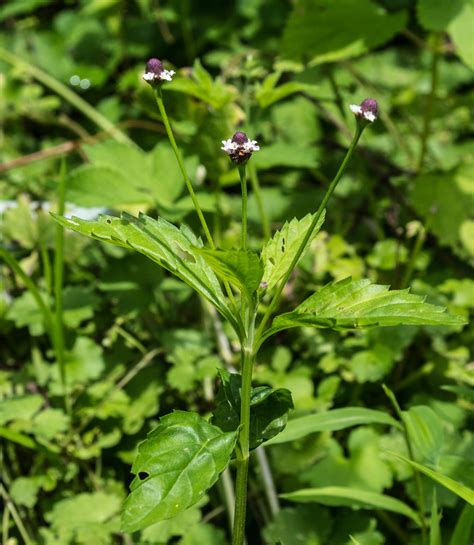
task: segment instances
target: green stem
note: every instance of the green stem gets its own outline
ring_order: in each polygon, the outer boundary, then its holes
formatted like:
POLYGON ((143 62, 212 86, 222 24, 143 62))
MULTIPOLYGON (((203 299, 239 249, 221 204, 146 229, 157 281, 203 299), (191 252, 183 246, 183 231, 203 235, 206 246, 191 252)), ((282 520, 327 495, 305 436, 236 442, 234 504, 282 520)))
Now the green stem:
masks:
POLYGON ((440 35, 435 33, 434 39, 431 68, 431 82, 430 91, 426 101, 426 105, 424 113, 420 152, 418 163, 417 170, 420 173, 423 168, 426 156, 428 140, 431 132, 431 125, 433 106, 435 101, 438 84, 439 65, 440 55, 440 35))
MULTIPOLYGON (((65 361, 64 340, 63 311, 63 287, 64 265, 64 227, 57 223, 56 228, 54 265, 54 286, 55 306, 54 333, 55 339, 56 357, 59 366, 65 407, 67 414, 71 415, 71 405, 67 385, 65 361)), ((59 179, 58 202, 58 214, 63 217, 65 210, 65 160, 63 159, 61 163, 61 167, 59 179)))
POLYGON ((339 168, 324 197, 303 240, 300 245, 284 277, 280 283, 266 312, 262 319, 256 334, 256 346, 258 347, 266 325, 270 317, 278 306, 284 288, 288 280, 296 266, 313 233, 313 232, 321 217, 329 200, 342 176, 353 154, 362 133, 365 127, 362 123, 357 122, 356 129, 352 141, 343 161, 339 168))
POLYGON ((212 249, 216 248, 206 221, 191 183, 186 171, 181 155, 175 140, 174 135, 163 101, 161 87, 157 86, 155 89, 155 96, 159 111, 162 117, 166 132, 178 163, 181 172, 194 206, 197 213, 209 245, 212 249))
POLYGON ((0 47, 0 59, 12 65, 23 69, 44 85, 59 95, 87 117, 103 130, 110 134, 117 141, 127 144, 135 145, 130 138, 88 103, 69 88, 37 66, 31 64, 3 48, 0 47))
POLYGON ((257 169, 251 161, 248 166, 248 170, 252 187, 253 193, 254 193, 258 209, 265 239, 268 240, 271 236, 271 232, 269 219, 264 207, 261 188, 258 177, 257 169))
POLYGON ((23 270, 14 257, 5 249, 0 247, 0 256, 7 264, 21 279, 27 288, 31 293, 36 302, 38 307, 42 314, 44 319, 47 332, 50 337, 53 346, 55 346, 54 338, 53 317, 51 311, 45 302, 37 287, 28 275, 23 270))
POLYGON ((426 237, 426 235, 431 226, 435 214, 436 213, 432 210, 427 218, 424 226, 421 226, 410 256, 410 259, 405 270, 401 283, 401 288, 406 288, 409 284, 411 280, 414 270, 417 259, 423 247, 426 237))
MULTIPOLYGON (((414 452, 410 436, 403 415, 403 413, 393 392, 389 388, 382 384, 385 393, 391 402, 398 417, 403 427, 404 437, 410 459, 414 461, 414 452)), ((427 534, 427 528, 425 518, 425 506, 423 488, 420 473, 415 469, 413 469, 418 499, 418 508, 420 517, 422 534, 422 544, 426 544, 427 534)))
POLYGON ((26 545, 33 545, 33 543, 14 504, 4 486, 0 482, 0 494, 3 498, 5 503, 5 507, 9 510, 23 540, 26 545))
POLYGON ((52 279, 51 263, 49 258, 48 251, 44 235, 40 237, 40 250, 43 267, 44 276, 46 288, 48 296, 51 295, 52 279))
MULTIPOLYGON (((215 249, 216 247, 206 221, 189 178, 177 144, 174 135, 164 104, 162 94, 161 87, 159 86, 155 88, 155 96, 159 111, 162 117, 166 132, 174 153, 184 180, 203 229, 210 248, 215 249)), ((237 305, 231 288, 228 282, 224 281, 224 287, 237 315, 238 315, 237 305)))
POLYGON ((240 415, 240 429, 237 452, 237 461, 236 492, 234 521, 232 541, 232 545, 243 545, 245 538, 245 530, 247 499, 247 491, 248 473, 250 454, 250 410, 252 377, 255 354, 253 350, 254 338, 255 313, 253 309, 249 308, 249 319, 248 336, 241 349, 242 367, 241 408, 240 415))
POLYGON ((242 201, 242 213, 241 244, 241 249, 246 251, 247 247, 247 232, 248 228, 247 211, 248 198, 247 191, 247 181, 246 166, 241 164, 238 168, 241 183, 242 201))
POLYGON ((272 515, 276 516, 280 510, 280 505, 273 478, 273 477, 264 446, 261 446, 254 451, 260 467, 261 477, 267 499, 272 515))

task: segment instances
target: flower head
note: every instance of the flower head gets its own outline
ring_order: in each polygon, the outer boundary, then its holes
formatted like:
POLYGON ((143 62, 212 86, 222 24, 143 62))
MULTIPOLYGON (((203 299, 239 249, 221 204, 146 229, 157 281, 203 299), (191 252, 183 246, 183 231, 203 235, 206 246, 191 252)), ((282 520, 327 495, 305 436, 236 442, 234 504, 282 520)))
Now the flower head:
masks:
POLYGON ((378 104, 376 100, 371 98, 367 98, 359 105, 350 105, 351 111, 355 114, 358 119, 365 120, 370 122, 374 122, 378 116, 378 104))
POLYGON ((152 86, 156 86, 164 81, 172 81, 172 76, 176 73, 172 70, 165 70, 162 63, 159 59, 155 58, 151 58, 146 65, 145 74, 143 75, 143 79, 152 86))
POLYGON ((237 131, 231 139, 223 140, 221 149, 228 154, 233 162, 237 164, 245 164, 251 156, 253 152, 261 150, 260 148, 255 140, 249 140, 246 134, 241 131, 237 131))

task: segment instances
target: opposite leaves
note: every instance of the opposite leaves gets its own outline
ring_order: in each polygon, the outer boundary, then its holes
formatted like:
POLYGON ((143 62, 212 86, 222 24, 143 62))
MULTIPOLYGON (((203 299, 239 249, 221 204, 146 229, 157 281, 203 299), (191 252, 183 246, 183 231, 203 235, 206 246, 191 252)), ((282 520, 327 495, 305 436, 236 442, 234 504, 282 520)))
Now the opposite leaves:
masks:
POLYGON ((139 445, 138 454, 132 467, 132 472, 136 475, 130 486, 131 492, 125 503, 122 518, 122 530, 126 532, 134 532, 162 520, 171 518, 195 504, 216 481, 219 475, 227 466, 234 448, 237 434, 233 432, 225 433, 196 414, 182 411, 176 411, 161 418, 159 426, 149 434, 146 440, 139 445))
MULTIPOLYGON (((288 411, 293 408, 293 404, 290 391, 282 388, 274 389, 267 386, 252 388, 250 411, 250 448, 253 449, 275 436, 283 430, 287 422, 288 411)), ((216 399, 217 407, 213 414, 212 423, 225 431, 237 430, 240 423, 241 392, 242 379, 240 374, 230 373, 224 370, 218 370, 222 383, 216 399)))
POLYGON ((74 217, 70 219, 53 215, 58 222, 70 229, 99 240, 116 245, 133 249, 143 254, 180 278, 213 304, 220 313, 224 316, 235 326, 236 322, 226 303, 224 296, 218 281, 212 269, 199 253, 198 248, 202 247, 202 242, 185 226, 177 227, 161 218, 154 219, 141 213, 137 218, 123 212, 121 218, 103 215, 93 222, 74 217))
POLYGON ((371 284, 368 279, 353 281, 350 277, 340 281, 330 283, 311 296, 293 311, 276 317, 266 337, 278 331, 299 326, 340 329, 350 329, 375 326, 418 325, 433 325, 456 326, 465 323, 462 318, 445 313, 445 308, 425 303, 423 297, 410 294, 408 290, 399 290, 389 291, 389 286, 371 284))

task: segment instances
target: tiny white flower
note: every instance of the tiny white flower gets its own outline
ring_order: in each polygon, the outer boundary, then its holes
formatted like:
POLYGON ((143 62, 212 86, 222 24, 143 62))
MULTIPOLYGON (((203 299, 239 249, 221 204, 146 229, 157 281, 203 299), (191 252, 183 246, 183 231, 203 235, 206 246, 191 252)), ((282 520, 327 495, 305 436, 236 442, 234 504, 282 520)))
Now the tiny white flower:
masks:
POLYGON ((173 76, 176 72, 173 70, 167 70, 163 69, 163 65, 159 59, 153 58, 147 62, 145 74, 143 75, 143 79, 151 85, 156 85, 164 81, 171 81, 173 76))
POLYGON ((228 154, 234 163, 239 164, 243 164, 249 159, 253 152, 261 150, 256 140, 249 140, 246 134, 238 130, 231 139, 223 140, 221 149, 228 154))
POLYGON ((351 111, 355 114, 357 118, 361 119, 362 118, 372 123, 377 120, 378 112, 378 105, 377 100, 368 98, 364 100, 360 105, 351 104, 350 107, 351 111))

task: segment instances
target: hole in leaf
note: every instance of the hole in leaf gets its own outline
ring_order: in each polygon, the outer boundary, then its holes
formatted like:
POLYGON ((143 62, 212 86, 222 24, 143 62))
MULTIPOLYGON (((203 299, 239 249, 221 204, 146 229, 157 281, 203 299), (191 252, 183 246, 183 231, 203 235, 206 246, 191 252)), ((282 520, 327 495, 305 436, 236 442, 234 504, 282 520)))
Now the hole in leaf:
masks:
POLYGON ((112 223, 110 219, 108 219, 107 218, 106 223, 111 224, 112 223))
POLYGON ((138 473, 138 477, 142 480, 144 480, 148 478, 149 477, 149 473, 142 471, 138 473))

